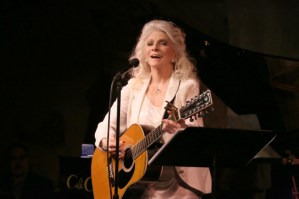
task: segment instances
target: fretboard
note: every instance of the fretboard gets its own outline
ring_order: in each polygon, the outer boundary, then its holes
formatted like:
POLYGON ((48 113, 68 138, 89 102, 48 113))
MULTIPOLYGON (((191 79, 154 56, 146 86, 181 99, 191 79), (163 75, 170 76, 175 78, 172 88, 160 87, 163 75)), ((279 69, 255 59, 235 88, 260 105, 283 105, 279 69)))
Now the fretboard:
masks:
POLYGON ((165 132, 162 131, 162 125, 164 124, 160 124, 159 126, 146 135, 143 139, 139 141, 140 142, 130 149, 132 150, 133 159, 135 159, 146 150, 164 134, 165 132))

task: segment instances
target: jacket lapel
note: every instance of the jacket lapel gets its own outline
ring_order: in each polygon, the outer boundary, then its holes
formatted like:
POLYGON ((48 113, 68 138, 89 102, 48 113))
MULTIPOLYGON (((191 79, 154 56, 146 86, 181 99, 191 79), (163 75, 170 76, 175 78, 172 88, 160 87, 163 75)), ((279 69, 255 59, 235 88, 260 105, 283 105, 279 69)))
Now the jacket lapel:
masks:
POLYGON ((179 83, 180 81, 172 76, 170 79, 169 85, 167 90, 163 104, 163 107, 166 107, 167 104, 166 101, 170 102, 175 96, 177 92, 179 85, 179 83))

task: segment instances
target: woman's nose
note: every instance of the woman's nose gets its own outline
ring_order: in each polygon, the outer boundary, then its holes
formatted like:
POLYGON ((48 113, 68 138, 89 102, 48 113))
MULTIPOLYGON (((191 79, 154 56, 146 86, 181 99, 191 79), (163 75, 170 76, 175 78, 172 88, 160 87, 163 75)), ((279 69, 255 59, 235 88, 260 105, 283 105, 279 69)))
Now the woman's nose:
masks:
POLYGON ((152 50, 153 51, 157 51, 158 50, 158 46, 157 45, 153 45, 152 50))

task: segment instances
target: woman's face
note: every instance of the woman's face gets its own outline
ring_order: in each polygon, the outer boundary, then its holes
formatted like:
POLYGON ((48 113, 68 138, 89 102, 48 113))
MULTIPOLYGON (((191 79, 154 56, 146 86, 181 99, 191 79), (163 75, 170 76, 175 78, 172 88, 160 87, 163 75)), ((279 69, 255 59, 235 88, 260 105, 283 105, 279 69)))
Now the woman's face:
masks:
POLYGON ((174 47, 173 43, 165 33, 160 31, 155 31, 149 35, 146 41, 145 50, 145 57, 147 61, 148 64, 152 67, 159 68, 164 67, 162 68, 168 67, 173 68, 173 65, 171 64, 171 60, 175 58, 175 54, 174 47))

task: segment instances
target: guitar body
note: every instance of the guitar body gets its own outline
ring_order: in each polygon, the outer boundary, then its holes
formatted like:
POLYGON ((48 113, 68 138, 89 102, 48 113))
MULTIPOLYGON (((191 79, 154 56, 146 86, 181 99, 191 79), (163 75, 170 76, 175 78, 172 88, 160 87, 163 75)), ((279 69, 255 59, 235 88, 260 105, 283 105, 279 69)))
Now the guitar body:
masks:
MULTIPOLYGON (((91 171, 92 182, 94 198, 97 199, 109 199, 113 196, 115 187, 113 183, 115 175, 115 160, 109 153, 107 159, 107 152, 100 149, 96 148, 92 158, 91 171), (110 185, 109 180, 108 165, 113 171, 110 175, 112 181, 112 185, 110 185), (109 192, 111 187, 111 193, 109 192)), ((147 155, 147 150, 142 153, 134 160, 120 159, 118 164, 119 170, 119 184, 118 195, 120 199, 122 198, 125 192, 129 186, 138 181, 143 177, 146 171, 148 158, 147 155)), ((141 126, 137 124, 133 124, 127 129, 121 137, 121 139, 125 141, 125 148, 129 149, 145 137, 143 130, 141 126)))

